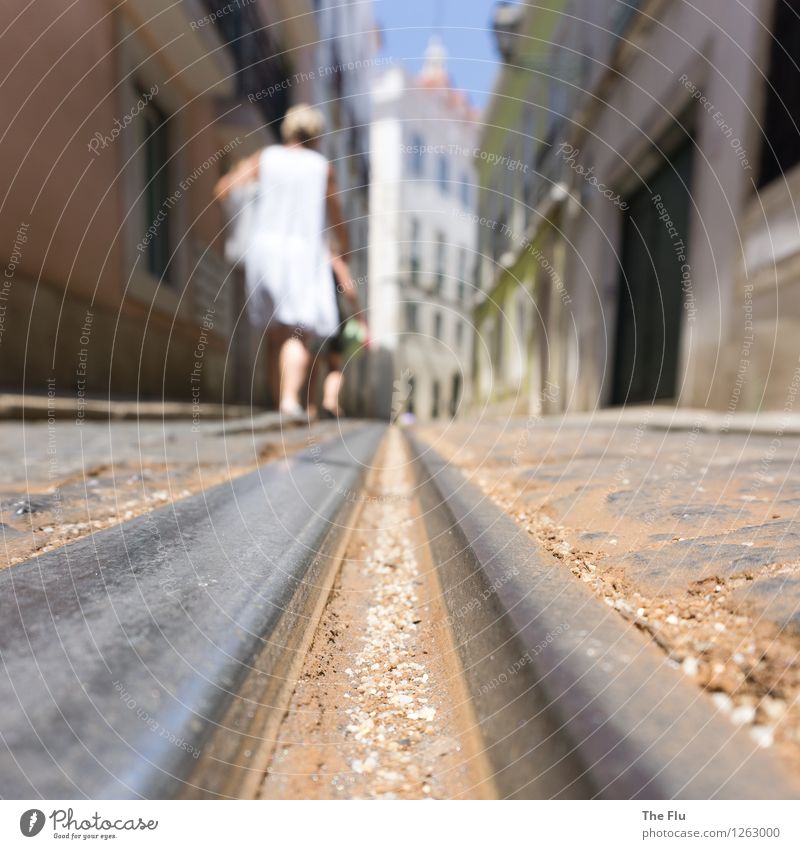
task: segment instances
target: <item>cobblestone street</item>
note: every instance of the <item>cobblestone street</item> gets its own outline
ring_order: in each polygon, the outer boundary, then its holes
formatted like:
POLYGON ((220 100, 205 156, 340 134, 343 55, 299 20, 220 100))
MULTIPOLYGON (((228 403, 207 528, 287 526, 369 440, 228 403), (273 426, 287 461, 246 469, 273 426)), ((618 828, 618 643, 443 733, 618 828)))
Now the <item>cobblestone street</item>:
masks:
MULTIPOLYGON (((204 422, 196 427, 190 419, 172 421, 106 422, 87 421, 77 426, 67 415, 50 422, 0 421, 4 478, 0 492, 0 517, 4 549, 1 568, 180 499, 240 475, 265 462, 285 456, 308 446, 309 429, 282 425, 277 414, 263 414, 254 418, 204 422)), ((335 424, 316 424, 312 433, 322 439, 339 431, 335 424)))
POLYGON ((709 692, 716 706, 764 747, 775 745, 797 766, 800 761, 800 677, 797 663, 800 646, 800 535, 795 526, 800 500, 800 484, 796 475, 797 441, 767 428, 748 434, 705 430, 702 416, 684 415, 682 426, 666 431, 666 414, 632 410, 618 416, 576 417, 454 423, 445 428, 422 428, 421 436, 526 529, 532 538, 608 604, 653 639, 685 674, 709 692))

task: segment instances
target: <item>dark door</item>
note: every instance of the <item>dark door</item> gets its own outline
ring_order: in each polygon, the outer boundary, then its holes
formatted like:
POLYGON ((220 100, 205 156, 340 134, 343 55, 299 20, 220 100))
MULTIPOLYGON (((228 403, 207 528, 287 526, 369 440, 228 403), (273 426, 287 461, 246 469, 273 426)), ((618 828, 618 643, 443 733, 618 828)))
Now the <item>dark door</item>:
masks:
POLYGON ((461 396, 461 373, 454 373, 452 377, 452 390, 450 406, 450 414, 452 418, 455 418, 458 412, 461 396))
POLYGON ((440 397, 440 385, 439 381, 434 381, 432 387, 432 400, 431 417, 435 419, 439 417, 440 397))
POLYGON ((680 335, 683 312, 683 275, 687 273, 689 238, 688 230, 692 157, 691 141, 683 144, 649 181, 650 189, 645 186, 629 197, 622 238, 616 353, 612 401, 617 404, 646 402, 674 398, 676 394, 680 335))

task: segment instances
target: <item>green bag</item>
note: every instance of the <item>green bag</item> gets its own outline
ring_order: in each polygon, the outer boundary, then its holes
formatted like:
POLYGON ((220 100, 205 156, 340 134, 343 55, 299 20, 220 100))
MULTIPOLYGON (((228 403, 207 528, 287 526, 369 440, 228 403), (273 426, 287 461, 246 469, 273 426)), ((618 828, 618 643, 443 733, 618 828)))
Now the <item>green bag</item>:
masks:
POLYGON ((344 361, 349 362, 361 356, 365 349, 365 345, 367 338, 367 334, 363 324, 355 318, 349 318, 345 324, 342 330, 344 361))

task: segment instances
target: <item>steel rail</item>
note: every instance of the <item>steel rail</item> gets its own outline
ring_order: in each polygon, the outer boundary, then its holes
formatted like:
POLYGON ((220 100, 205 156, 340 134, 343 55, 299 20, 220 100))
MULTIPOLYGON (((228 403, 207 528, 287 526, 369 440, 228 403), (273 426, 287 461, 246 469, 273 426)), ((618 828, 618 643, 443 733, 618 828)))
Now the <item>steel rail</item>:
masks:
POLYGON ((264 734, 271 714, 282 711, 282 695, 329 582, 328 576, 359 496, 362 479, 386 428, 368 423, 291 458, 267 464, 246 475, 0 572, 0 796, 7 798, 160 798, 246 795, 263 766, 264 734))

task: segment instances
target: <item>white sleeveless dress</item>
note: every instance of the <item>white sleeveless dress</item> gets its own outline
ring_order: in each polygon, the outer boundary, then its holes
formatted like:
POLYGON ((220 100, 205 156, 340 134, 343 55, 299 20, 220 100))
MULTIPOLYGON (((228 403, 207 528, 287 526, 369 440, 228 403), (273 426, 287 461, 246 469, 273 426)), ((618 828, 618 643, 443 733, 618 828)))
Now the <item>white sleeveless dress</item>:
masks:
POLYGON ((224 248, 226 260, 234 265, 243 264, 252 238, 253 226, 253 219, 256 208, 258 193, 258 184, 256 180, 245 184, 232 187, 224 202, 224 210, 226 217, 226 239, 224 248))
POLYGON ((306 148, 275 145, 265 148, 260 157, 258 191, 253 217, 250 243, 245 255, 245 266, 250 312, 254 320, 264 324, 278 323, 299 328, 322 337, 333 335, 340 324, 325 232, 328 162, 321 154, 306 148))

